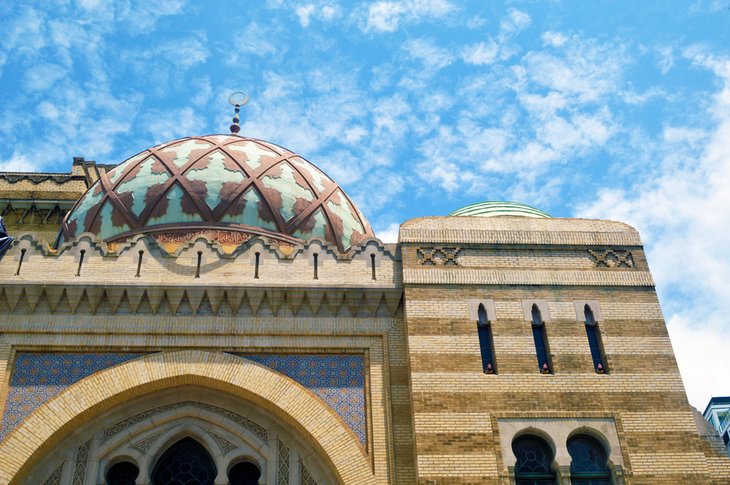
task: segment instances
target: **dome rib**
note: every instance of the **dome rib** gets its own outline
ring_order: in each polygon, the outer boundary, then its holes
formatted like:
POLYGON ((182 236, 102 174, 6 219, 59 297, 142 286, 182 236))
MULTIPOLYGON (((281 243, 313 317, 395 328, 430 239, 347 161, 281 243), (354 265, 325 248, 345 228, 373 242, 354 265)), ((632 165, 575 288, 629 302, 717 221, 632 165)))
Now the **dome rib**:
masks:
POLYGON ((231 135, 211 135, 202 137, 189 137, 162 144, 141 152, 104 174, 82 197, 64 219, 57 244, 74 237, 83 232, 92 232, 105 241, 112 242, 135 234, 207 229, 260 234, 290 242, 316 237, 337 245, 339 250, 344 251, 365 237, 375 237, 369 225, 339 185, 323 172, 300 156, 284 148, 260 140, 231 135))
POLYGON ((552 218, 549 214, 543 211, 519 202, 501 201, 485 201, 471 204, 456 210, 448 215, 453 216, 497 217, 521 217, 544 218, 552 218))

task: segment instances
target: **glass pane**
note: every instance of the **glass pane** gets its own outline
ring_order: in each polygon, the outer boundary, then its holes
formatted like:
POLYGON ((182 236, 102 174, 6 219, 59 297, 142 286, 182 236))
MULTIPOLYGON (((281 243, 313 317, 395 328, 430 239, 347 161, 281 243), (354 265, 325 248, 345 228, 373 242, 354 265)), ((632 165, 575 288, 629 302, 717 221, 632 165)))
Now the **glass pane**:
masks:
POLYGON ((548 445, 542 440, 533 436, 524 436, 517 439, 513 444, 513 450, 517 460, 515 467, 515 473, 517 478, 524 479, 529 478, 540 479, 554 477, 551 469, 552 457, 552 453, 548 445), (548 475, 544 476, 520 477, 519 475, 548 475))
POLYGON ((243 462, 235 465, 231 468, 228 474, 230 485, 258 485, 261 473, 257 466, 249 462, 243 462))
POLYGON ((191 438, 184 438, 176 443, 163 454, 155 466, 152 475, 152 481, 154 485, 213 485, 216 475, 216 468, 211 457, 202 445, 191 438))
POLYGON ((605 483, 605 479, 610 477, 610 470, 607 464, 607 455, 603 446, 595 439, 586 435, 579 435, 568 441, 568 451, 572 458, 571 467, 571 474, 573 478, 573 483, 583 483, 589 485, 597 485, 605 483))
POLYGON ((139 473, 137 466, 128 462, 121 462, 113 465, 107 472, 107 485, 136 485, 136 479, 139 473))

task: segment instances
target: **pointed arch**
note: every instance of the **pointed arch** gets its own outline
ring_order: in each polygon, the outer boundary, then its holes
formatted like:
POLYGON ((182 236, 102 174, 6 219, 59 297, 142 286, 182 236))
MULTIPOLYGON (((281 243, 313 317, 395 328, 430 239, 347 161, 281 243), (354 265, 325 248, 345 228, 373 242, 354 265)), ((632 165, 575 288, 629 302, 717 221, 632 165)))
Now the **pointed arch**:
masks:
POLYGON ((217 474, 217 470, 212 456, 202 444, 193 438, 186 437, 179 440, 168 447, 156 462, 152 471, 151 478, 153 485, 164 485, 168 483, 198 483, 202 485, 213 485, 217 474))
POLYGON ((484 304, 480 303, 477 312, 478 316, 477 327, 482 362, 483 372, 487 374, 492 374, 496 373, 496 366, 493 341, 492 325, 490 321, 484 304))
POLYGON ((585 304, 584 307, 585 329, 593 362, 595 372, 599 374, 603 374, 608 372, 605 355, 603 349, 602 341, 599 327, 594 315, 594 312, 589 304, 585 304))
POLYGON ((251 361, 223 353, 193 350, 152 354, 99 372, 81 380, 55 396, 36 410, 0 443, 0 483, 19 484, 37 461, 82 424, 92 420, 96 416, 134 398, 185 385, 196 385, 224 392, 263 407, 291 426, 316 450, 340 483, 375 484, 375 479, 370 468, 368 460, 355 435, 334 411, 309 390, 285 376, 251 361))

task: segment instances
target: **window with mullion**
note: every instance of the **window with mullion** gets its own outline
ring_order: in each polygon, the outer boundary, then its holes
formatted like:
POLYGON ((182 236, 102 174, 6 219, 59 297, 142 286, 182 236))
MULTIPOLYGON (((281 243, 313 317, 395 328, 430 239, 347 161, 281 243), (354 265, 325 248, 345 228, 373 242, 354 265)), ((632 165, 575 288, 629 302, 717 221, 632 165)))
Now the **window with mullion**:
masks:
POLYGON ((608 459, 606 451, 602 444, 592 437, 587 435, 577 435, 570 439, 567 444, 568 451, 572 459, 571 464, 571 483, 574 485, 611 485, 611 472, 608 466, 608 459))

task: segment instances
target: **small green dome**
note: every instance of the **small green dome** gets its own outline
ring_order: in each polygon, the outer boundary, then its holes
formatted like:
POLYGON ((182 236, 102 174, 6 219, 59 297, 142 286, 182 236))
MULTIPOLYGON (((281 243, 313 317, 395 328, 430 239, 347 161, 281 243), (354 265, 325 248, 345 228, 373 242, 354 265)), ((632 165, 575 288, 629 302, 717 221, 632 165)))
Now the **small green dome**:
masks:
POLYGON ((452 216, 464 216, 487 217, 521 217, 544 218, 551 218, 552 216, 538 209, 521 203, 504 201, 486 201, 472 204, 456 210, 449 215, 452 216))

